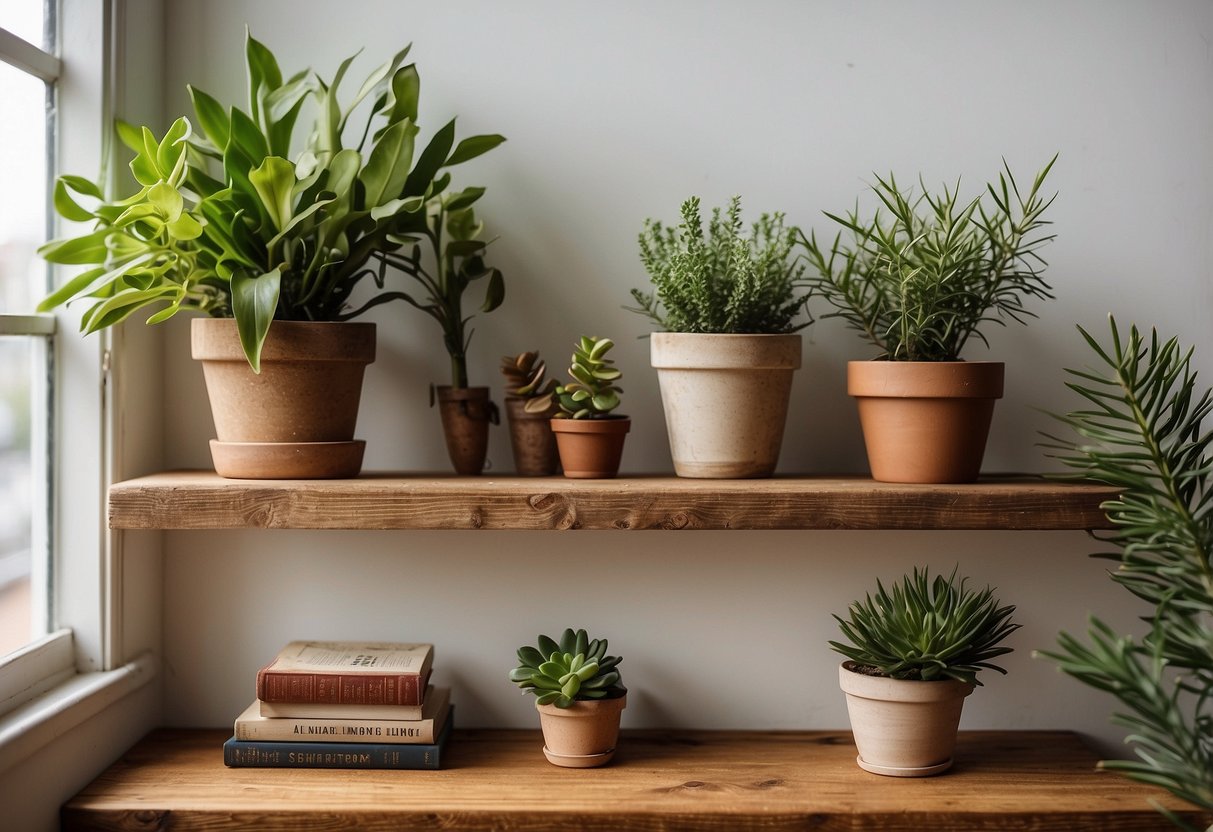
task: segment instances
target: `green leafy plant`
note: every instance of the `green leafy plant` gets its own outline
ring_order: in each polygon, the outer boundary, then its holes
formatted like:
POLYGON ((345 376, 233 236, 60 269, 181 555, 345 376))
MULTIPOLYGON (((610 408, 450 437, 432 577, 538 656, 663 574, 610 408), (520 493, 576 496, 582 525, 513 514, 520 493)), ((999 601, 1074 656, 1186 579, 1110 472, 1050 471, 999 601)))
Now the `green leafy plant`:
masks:
POLYGON ((608 418, 611 411, 618 407, 622 390, 615 384, 623 375, 606 355, 615 343, 611 339, 588 336, 582 336, 576 345, 568 371, 572 381, 556 387, 552 394, 561 413, 570 418, 579 419, 608 418))
POLYGON ((160 140, 149 129, 118 123, 118 136, 136 154, 130 165, 138 190, 125 198, 107 199, 98 186, 76 175, 60 177, 53 192, 56 210, 67 219, 94 223, 91 232, 47 243, 40 253, 53 263, 94 265, 42 301, 43 311, 77 297, 92 303, 81 320, 85 333, 116 324, 133 313, 152 308, 149 324, 165 320, 184 309, 235 319, 251 367, 258 372, 262 345, 273 320, 343 321, 399 295, 384 291, 385 271, 367 266, 371 256, 400 249, 414 230, 434 214, 451 218, 463 240, 473 236, 474 222, 451 206, 466 208, 480 188, 449 194, 450 168, 486 152, 505 139, 496 135, 473 136, 454 146, 454 120, 436 132, 420 155, 414 154, 420 84, 415 64, 403 65, 408 46, 370 74, 350 101, 342 104, 337 91, 354 57, 344 60, 330 82, 305 69, 285 80, 272 52, 249 35, 246 42, 248 110, 224 106, 204 91, 190 87, 199 134, 187 117, 178 118, 160 140), (301 150, 291 157, 298 118, 309 100, 314 112, 301 150), (355 307, 350 306, 354 291, 369 277, 379 291, 355 307), (357 131, 348 123, 353 113, 368 97, 371 103, 365 124, 357 131), (344 146, 349 127, 358 143, 344 146))
POLYGON ((538 351, 528 351, 515 356, 504 356, 501 361, 501 371, 506 381, 506 392, 508 396, 525 399, 524 410, 529 413, 547 413, 552 408, 552 395, 557 385, 555 379, 546 378, 546 362, 540 359, 538 351))
POLYGON ((552 704, 560 708, 569 708, 574 701, 623 697, 627 692, 617 668, 622 658, 606 654, 608 644, 606 639, 589 639, 585 629, 574 631, 570 628, 565 630, 558 642, 545 635, 538 635, 537 647, 523 646, 517 650, 519 665, 510 672, 509 679, 525 692, 533 693, 540 705, 552 704))
POLYGON ((977 674, 981 669, 1005 670, 990 661, 1013 650, 998 644, 1020 626, 1009 621, 1015 606, 1001 606, 989 587, 979 592, 969 589, 965 577, 957 581, 955 568, 948 578, 938 575, 931 581, 926 568, 916 569, 888 591, 878 580, 877 593, 849 606, 849 619, 834 616, 849 644, 829 641, 831 647, 860 666, 891 678, 927 681, 948 678, 980 685, 977 674))
POLYGON ((641 259, 655 287, 652 294, 634 288, 631 293, 639 307, 631 310, 648 316, 665 331, 693 333, 789 333, 808 325, 793 325, 807 296, 797 292, 796 284, 804 269, 791 253, 799 230, 784 226, 784 214, 762 214, 747 237, 743 232, 740 197, 734 196, 724 214, 719 208, 713 209, 705 238, 698 197, 691 197, 681 205, 682 223, 675 229, 648 218, 639 237, 641 259))
POLYGON ((932 194, 920 180, 921 194, 901 187, 891 173, 871 188, 883 206, 870 221, 861 219, 857 209, 845 215, 825 214, 842 227, 827 249, 818 243, 815 233, 801 239, 811 268, 805 282, 813 297, 821 297, 833 310, 823 317, 838 317, 882 351, 879 358, 904 361, 956 361, 971 338, 987 341, 979 329, 985 324, 1023 323, 1035 315, 1024 303, 1029 298, 1052 299, 1051 288, 1041 276, 1047 264, 1038 253, 1056 235, 1044 233, 1050 223, 1042 218, 1057 194, 1047 198, 1040 192, 1056 156, 1037 175, 1026 195, 1021 192, 1006 162, 997 182, 988 184, 984 193, 967 202, 960 199, 960 183, 932 194))
MULTIPOLYGON (((1116 529, 1109 539, 1120 551, 1096 555, 1120 562, 1112 578, 1153 608, 1146 618, 1150 629, 1140 640, 1119 633, 1096 617, 1092 617, 1087 641, 1062 632, 1057 651, 1041 653, 1058 663, 1061 670, 1092 687, 1112 693, 1124 708, 1112 718, 1131 732, 1125 741, 1133 745, 1139 760, 1106 761, 1101 764, 1143 782, 1158 785, 1206 810, 1213 810, 1213 552, 1213 456, 1209 455, 1213 436, 1202 424, 1213 409, 1213 390, 1199 391, 1190 348, 1184 351, 1175 337, 1163 342, 1154 331, 1147 340, 1134 325, 1124 336, 1112 318, 1110 344, 1103 344, 1080 327, 1079 331, 1101 362, 1098 370, 1070 370, 1069 388, 1086 400, 1086 408, 1057 417, 1077 434, 1077 440, 1048 436, 1050 453, 1087 478, 1119 487, 1120 495, 1102 506, 1116 529)), ((1180 826, 1180 818, 1166 812, 1180 826)))

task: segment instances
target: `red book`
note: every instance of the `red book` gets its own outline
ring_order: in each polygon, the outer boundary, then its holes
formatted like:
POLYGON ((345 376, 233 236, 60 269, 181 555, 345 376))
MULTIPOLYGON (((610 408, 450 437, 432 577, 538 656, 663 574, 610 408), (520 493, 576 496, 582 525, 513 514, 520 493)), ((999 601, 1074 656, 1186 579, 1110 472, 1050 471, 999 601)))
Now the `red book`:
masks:
POLYGON ((257 699, 267 702, 324 703, 356 705, 421 705, 432 666, 433 646, 429 644, 296 641, 285 646, 270 664, 258 671, 256 686, 257 699))

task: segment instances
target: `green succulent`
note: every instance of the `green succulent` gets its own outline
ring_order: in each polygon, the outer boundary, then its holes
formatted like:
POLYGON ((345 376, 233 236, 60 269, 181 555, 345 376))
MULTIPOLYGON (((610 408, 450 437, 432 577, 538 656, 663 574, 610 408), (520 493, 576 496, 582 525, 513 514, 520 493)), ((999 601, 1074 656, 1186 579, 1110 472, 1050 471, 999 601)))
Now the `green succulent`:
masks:
POLYGON ((1012 652, 1011 648, 995 646, 1021 625, 1009 622, 1015 606, 1000 606, 989 587, 978 593, 967 588, 967 577, 957 581, 955 568, 949 577, 936 576, 932 582, 926 568, 916 569, 889 592, 878 580, 877 593, 849 606, 849 621, 834 615, 850 644, 829 641, 830 647, 858 664, 878 670, 880 674, 894 678, 928 681, 949 678, 980 685, 976 675, 981 669, 1005 670, 989 662, 992 658, 1012 652))
POLYGON ((623 390, 614 384, 622 377, 622 373, 613 366, 613 360, 605 357, 614 344, 613 340, 583 335, 576 346, 568 372, 573 381, 555 388, 554 395, 559 409, 567 416, 575 419, 604 418, 621 403, 619 395, 623 390))
POLYGON ((506 381, 506 392, 508 396, 525 399, 524 410, 529 413, 547 413, 552 407, 552 398, 557 382, 553 379, 546 378, 546 362, 540 359, 538 351, 528 351, 515 356, 503 356, 501 363, 501 371, 506 381))
POLYGON ((560 708, 569 708, 574 701, 622 697, 627 691, 616 668, 622 658, 606 654, 608 643, 606 639, 589 639, 585 629, 574 631, 570 628, 564 631, 559 642, 545 635, 538 635, 537 647, 523 646, 517 650, 519 665, 510 672, 509 679, 521 688, 535 694, 539 705, 553 704, 560 708))

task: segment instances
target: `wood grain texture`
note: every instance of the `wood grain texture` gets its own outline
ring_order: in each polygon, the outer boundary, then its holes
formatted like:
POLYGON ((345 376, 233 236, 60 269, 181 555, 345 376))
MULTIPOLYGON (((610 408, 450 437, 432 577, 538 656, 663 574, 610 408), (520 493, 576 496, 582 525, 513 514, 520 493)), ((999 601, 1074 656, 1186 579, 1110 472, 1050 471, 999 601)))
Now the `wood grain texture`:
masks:
POLYGON ((1054 530, 1108 528, 1108 522, 1099 505, 1117 494, 1114 488, 1100 485, 1048 481, 1032 476, 997 478, 963 485, 911 485, 880 483, 860 477, 782 477, 765 480, 699 480, 652 476, 602 480, 571 480, 563 478, 471 477, 373 474, 350 480, 227 480, 211 472, 188 471, 157 474, 114 484, 110 489, 109 522, 114 529, 292 528, 297 529, 709 529, 979 529, 1054 530))
POLYGON ((457 730, 445 757, 449 767, 439 771, 368 771, 296 769, 226 769, 222 763, 223 731, 159 730, 146 737, 61 810, 64 830, 217 830, 235 828, 312 830, 441 828, 447 830, 742 830, 1036 830, 1040 832, 1168 830, 1172 828, 1149 804, 1152 799, 1181 812, 1199 829, 1213 821, 1161 791, 1095 768, 1096 756, 1069 732, 962 732, 953 771, 935 778, 899 779, 866 774, 856 766, 849 732, 625 732, 614 762, 604 769, 574 770, 557 768, 544 761, 538 731, 457 730))

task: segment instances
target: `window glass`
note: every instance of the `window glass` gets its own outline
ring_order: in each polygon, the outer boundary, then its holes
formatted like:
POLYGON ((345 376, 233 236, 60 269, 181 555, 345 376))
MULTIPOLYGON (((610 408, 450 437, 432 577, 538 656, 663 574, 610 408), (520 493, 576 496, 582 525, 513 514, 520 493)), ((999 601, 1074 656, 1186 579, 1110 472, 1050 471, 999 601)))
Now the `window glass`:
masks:
POLYGON ((36 46, 46 49, 44 34, 44 0, 0 0, 0 27, 36 46))
MULTIPOLYGON (((32 393, 37 387, 34 374, 43 370, 36 363, 36 339, 29 337, 0 337, 0 506, 5 507, 0 513, 0 656, 20 647, 33 638, 41 636, 45 628, 42 622, 35 623, 33 610, 38 606, 31 600, 31 577, 35 489, 31 441, 41 409, 35 402, 32 393)), ((34 591, 45 592, 46 587, 35 587, 34 591)))
MULTIPOLYGON (((0 181, 5 185, 0 199, 0 313, 30 313, 45 293, 47 282, 47 266, 35 253, 45 238, 47 219, 47 147, 46 112, 47 88, 45 82, 0 62, 0 100, 3 104, 4 116, 0 120, 0 181)), ((1 8, 8 0, 0 0, 1 8)))

